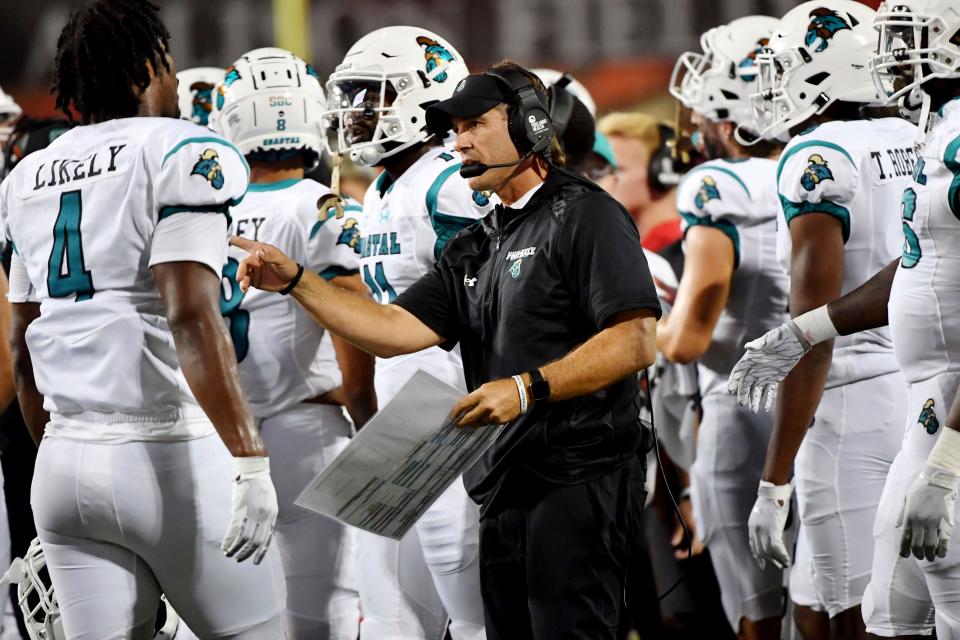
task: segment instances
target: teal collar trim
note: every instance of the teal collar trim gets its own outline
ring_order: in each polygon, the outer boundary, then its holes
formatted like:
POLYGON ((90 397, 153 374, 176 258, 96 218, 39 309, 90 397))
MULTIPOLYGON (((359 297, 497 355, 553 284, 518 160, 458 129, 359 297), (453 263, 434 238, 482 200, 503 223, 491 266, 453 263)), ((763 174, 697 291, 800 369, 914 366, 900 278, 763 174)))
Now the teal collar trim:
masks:
POLYGON ((302 181, 298 178, 292 178, 290 179, 266 183, 250 183, 248 187, 248 191, 257 192, 275 191, 285 189, 293 186, 302 181))

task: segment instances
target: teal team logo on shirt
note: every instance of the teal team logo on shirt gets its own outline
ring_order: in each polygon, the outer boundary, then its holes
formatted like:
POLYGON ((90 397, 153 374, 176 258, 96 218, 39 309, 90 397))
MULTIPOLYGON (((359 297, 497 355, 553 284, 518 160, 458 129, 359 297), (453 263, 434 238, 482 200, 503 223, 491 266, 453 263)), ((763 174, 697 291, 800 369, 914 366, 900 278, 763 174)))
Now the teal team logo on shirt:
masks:
POLYGON ((206 149, 201 153, 200 158, 191 171, 191 175, 199 175, 203 177, 217 190, 221 189, 224 184, 224 177, 217 152, 213 149, 206 149))
POLYGON ((818 40, 820 41, 814 51, 822 52, 829 46, 829 42, 837 32, 844 30, 852 30, 852 26, 835 11, 827 8, 821 7, 811 11, 809 15, 812 21, 808 24, 805 38, 805 42, 808 47, 812 47, 818 40))
POLYGON ((808 165, 801 177, 801 186, 808 191, 812 191, 822 182, 828 180, 834 180, 834 176, 829 168, 828 163, 820 154, 813 154, 808 159, 808 165))
POLYGON ((521 267, 523 259, 521 258, 514 261, 510 268, 510 275, 515 279, 519 278, 521 271, 521 267))
POLYGON ((352 249, 355 253, 360 254, 360 230, 357 220, 353 218, 349 218, 344 222, 342 230, 337 239, 337 245, 345 245, 352 249))
POLYGON ((928 434, 933 435, 938 431, 940 424, 934 410, 935 402, 932 398, 927 400, 924 404, 917 421, 920 424, 924 427, 928 434))
POLYGON ((712 176, 708 176, 703 179, 695 197, 694 204, 699 209, 703 209, 710 200, 721 200, 720 193, 715 180, 712 176))

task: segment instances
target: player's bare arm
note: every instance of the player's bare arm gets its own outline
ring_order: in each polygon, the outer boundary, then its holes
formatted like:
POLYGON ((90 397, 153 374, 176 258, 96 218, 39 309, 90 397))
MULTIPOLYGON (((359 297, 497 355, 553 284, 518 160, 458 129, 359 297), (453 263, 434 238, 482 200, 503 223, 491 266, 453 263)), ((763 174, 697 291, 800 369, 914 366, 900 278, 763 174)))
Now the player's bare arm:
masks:
POLYGON ((383 305, 376 303, 368 296, 345 290, 326 281, 318 275, 302 270, 298 264, 273 246, 235 236, 230 239, 231 244, 250 252, 238 267, 237 278, 243 291, 252 287, 267 291, 281 292, 292 283, 300 271, 301 275, 290 294, 315 320, 332 332, 371 354, 385 358, 418 351, 442 343, 442 338, 407 311, 394 304, 383 305))
POLYGON ((9 287, 6 273, 0 268, 0 412, 7 409, 16 396, 14 377, 13 357, 10 348, 11 326, 11 306, 7 298, 9 287))
MULTIPOLYGON (((654 362, 656 351, 656 319, 653 311, 645 309, 614 314, 607 327, 562 358, 539 369, 550 385, 550 401, 561 401, 593 393, 649 366, 654 362)), ((451 412, 460 426, 477 426, 508 423, 519 416, 521 408, 518 390, 514 379, 502 379, 485 383, 459 401, 451 412)), ((524 384, 529 388, 531 381, 528 374, 522 374, 524 384)))
POLYGON ((219 310, 220 281, 208 267, 196 262, 172 262, 155 265, 152 270, 166 307, 166 316, 173 335, 182 371, 198 402, 212 422, 233 457, 266 456, 266 451, 242 393, 236 366, 236 357, 219 310))
MULTIPOLYGON (((833 341, 829 340, 814 346, 783 381, 778 400, 776 419, 762 479, 777 485, 784 485, 788 481, 791 467, 822 396, 832 359, 833 341)), ((812 213, 794 219, 791 224, 792 248, 790 303, 791 314, 795 317, 838 297, 841 291, 844 260, 842 230, 838 220, 826 214, 812 213)))
POLYGON ((36 385, 31 357, 26 342, 26 332, 30 324, 40 316, 40 303, 12 303, 11 308, 10 347, 13 365, 13 372, 17 395, 24 420, 32 438, 38 447, 43 436, 45 426, 49 420, 49 415, 43 408, 44 397, 39 393, 36 385))
POLYGON ((657 348, 670 360, 681 363, 689 363, 701 357, 707 350, 711 342, 714 329, 728 300, 735 259, 734 248, 730 238, 718 229, 702 226, 696 226, 689 229, 686 235, 684 275, 680 283, 675 304, 670 314, 661 319, 657 332, 657 348))
MULTIPOLYGON (((332 340, 343 378, 342 389, 345 406, 354 424, 358 429, 377 411, 377 398, 374 386, 375 359, 367 352, 355 346, 337 335, 333 335, 332 340)), ((359 295, 369 297, 369 291, 358 274, 350 276, 340 276, 331 280, 331 283, 359 295)))

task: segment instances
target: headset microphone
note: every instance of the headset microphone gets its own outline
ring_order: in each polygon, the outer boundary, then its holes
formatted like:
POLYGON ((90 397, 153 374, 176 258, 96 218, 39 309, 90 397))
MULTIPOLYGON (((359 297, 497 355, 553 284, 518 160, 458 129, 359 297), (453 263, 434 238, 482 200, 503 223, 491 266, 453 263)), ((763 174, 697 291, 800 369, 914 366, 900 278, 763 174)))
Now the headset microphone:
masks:
POLYGON ((533 148, 528 151, 517 160, 512 162, 493 164, 475 163, 462 165, 459 171, 460 176, 467 179, 479 176, 490 169, 512 167, 518 165, 534 154, 543 152, 550 143, 551 139, 547 138, 537 143, 533 148))

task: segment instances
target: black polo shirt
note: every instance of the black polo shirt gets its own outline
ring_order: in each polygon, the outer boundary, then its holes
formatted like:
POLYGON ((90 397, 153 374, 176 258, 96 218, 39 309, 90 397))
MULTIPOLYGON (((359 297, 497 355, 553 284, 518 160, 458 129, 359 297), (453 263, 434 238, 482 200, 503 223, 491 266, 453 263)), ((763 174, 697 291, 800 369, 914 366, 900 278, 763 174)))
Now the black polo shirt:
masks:
MULTIPOLYGON (((477 224, 468 227, 448 242, 434 269, 400 295, 394 303, 409 311, 446 340, 441 346, 448 350, 460 343, 468 388, 472 390, 489 381, 523 373, 561 358, 604 328, 616 312, 651 308, 659 318, 660 306, 635 227, 625 210, 597 185, 552 168, 544 184, 521 210, 499 207, 477 224)), ((630 376, 597 393, 561 402, 542 402, 506 427, 500 437, 465 476, 467 489, 475 501, 486 506, 511 469, 523 468, 552 483, 569 484, 591 480, 611 472, 633 457, 642 437, 636 402, 637 376, 630 376)))

